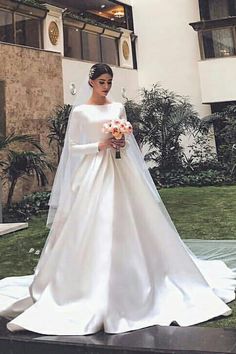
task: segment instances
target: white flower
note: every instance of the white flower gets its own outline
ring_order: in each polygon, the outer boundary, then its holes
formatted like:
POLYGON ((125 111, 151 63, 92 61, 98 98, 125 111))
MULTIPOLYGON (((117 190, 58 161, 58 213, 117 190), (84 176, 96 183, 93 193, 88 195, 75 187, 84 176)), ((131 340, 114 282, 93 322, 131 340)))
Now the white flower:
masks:
POLYGON ((34 252, 34 248, 29 248, 31 249, 27 252, 30 253, 34 252))
POLYGON ((37 255, 41 254, 40 253, 40 250, 36 250, 35 253, 37 255))
POLYGON ((94 68, 92 68, 89 73, 89 78, 91 79, 92 78, 94 73, 96 69, 94 68))

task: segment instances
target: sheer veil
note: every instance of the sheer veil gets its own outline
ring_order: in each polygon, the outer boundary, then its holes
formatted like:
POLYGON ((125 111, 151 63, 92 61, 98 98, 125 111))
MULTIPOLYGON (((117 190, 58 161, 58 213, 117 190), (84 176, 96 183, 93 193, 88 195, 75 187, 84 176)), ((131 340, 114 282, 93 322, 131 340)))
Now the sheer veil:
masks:
MULTIPOLYGON (((63 202, 64 208, 64 215, 69 210, 66 210, 66 204, 69 208, 72 197, 71 187, 72 183, 72 179, 74 171, 78 168, 81 161, 83 157, 83 154, 74 154, 70 153, 69 146, 69 137, 73 125, 74 117, 73 111, 79 106, 87 102, 92 94, 92 87, 88 83, 88 78, 85 78, 79 90, 76 94, 68 119, 67 129, 66 130, 63 149, 62 150, 59 163, 56 172, 54 179, 48 204, 49 206, 48 214, 46 224, 47 227, 50 228, 54 220, 59 204, 63 202)), ((81 144, 86 142, 86 132, 84 132, 81 125, 80 134, 78 140, 81 144)), ((111 94, 110 93, 106 96, 109 101, 113 101, 111 94)))

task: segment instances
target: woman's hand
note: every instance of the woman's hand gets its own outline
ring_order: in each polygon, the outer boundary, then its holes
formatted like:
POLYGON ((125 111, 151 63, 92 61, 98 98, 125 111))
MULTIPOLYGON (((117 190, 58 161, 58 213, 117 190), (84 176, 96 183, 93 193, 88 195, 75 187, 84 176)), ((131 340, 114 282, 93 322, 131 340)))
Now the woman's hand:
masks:
POLYGON ((111 143, 113 148, 117 148, 124 147, 125 145, 125 137, 123 134, 121 139, 115 139, 113 136, 111 139, 111 143))
POLYGON ((118 147, 124 147, 125 145, 125 136, 123 135, 121 139, 116 139, 113 137, 107 139, 106 141, 100 142, 98 146, 100 151, 111 147, 115 149, 118 147))
POLYGON ((99 146, 99 151, 103 150, 107 150, 105 149, 112 147, 112 141, 113 137, 109 138, 107 140, 100 142, 99 143, 98 148, 99 146))

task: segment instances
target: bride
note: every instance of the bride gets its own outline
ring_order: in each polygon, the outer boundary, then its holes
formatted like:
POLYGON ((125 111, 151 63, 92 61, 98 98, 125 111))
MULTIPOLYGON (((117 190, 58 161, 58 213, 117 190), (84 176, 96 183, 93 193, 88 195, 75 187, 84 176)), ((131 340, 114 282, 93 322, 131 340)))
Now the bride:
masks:
POLYGON ((0 282, 0 315, 8 319, 7 328, 11 331, 28 330, 38 333, 52 335, 84 335, 94 333, 102 329, 107 333, 120 333, 155 325, 169 325, 174 321, 180 326, 188 326, 203 322, 220 315, 229 316, 232 310, 225 304, 235 299, 236 275, 221 261, 204 261, 197 258, 182 241, 157 191, 133 134, 119 140, 107 135, 102 129, 103 124, 113 119, 122 118, 127 119, 123 104, 109 100, 109 92, 112 85, 113 75, 112 69, 108 65, 99 63, 91 66, 87 88, 87 93, 73 109, 69 119, 63 150, 51 193, 47 223, 50 230, 39 260, 33 275, 3 278, 0 282), (116 148, 120 148, 121 159, 115 157, 116 148))

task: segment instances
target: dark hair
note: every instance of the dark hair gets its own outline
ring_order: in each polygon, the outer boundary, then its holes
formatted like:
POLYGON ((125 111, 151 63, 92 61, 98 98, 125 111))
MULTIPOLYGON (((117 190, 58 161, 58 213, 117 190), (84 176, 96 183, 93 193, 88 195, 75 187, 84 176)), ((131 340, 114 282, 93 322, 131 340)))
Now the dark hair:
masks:
MULTIPOLYGON (((95 80, 97 78, 101 75, 106 73, 113 77, 113 72, 110 66, 104 63, 96 63, 90 68, 89 75, 89 79, 95 80)), ((91 86, 90 82, 89 85, 91 86)))

